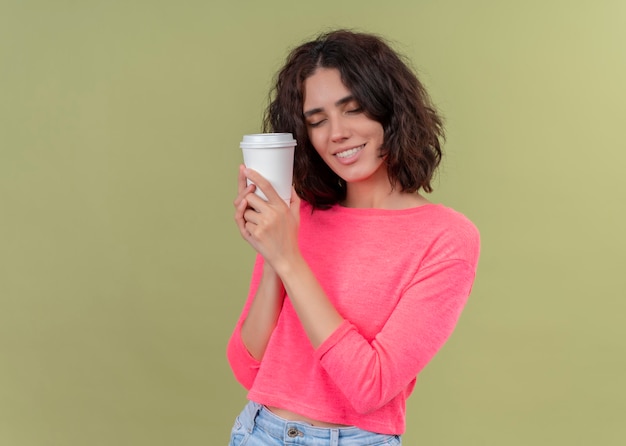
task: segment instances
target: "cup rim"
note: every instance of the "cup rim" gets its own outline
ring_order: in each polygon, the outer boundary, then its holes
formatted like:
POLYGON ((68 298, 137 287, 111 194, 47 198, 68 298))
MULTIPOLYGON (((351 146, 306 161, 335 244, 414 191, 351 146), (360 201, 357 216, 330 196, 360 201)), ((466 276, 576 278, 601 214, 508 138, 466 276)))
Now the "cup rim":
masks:
POLYGON ((278 148, 282 148, 295 147, 297 144, 291 133, 258 133, 256 134, 248 134, 244 135, 242 140, 240 143, 240 148, 244 149, 245 148, 269 148, 273 147, 278 148))

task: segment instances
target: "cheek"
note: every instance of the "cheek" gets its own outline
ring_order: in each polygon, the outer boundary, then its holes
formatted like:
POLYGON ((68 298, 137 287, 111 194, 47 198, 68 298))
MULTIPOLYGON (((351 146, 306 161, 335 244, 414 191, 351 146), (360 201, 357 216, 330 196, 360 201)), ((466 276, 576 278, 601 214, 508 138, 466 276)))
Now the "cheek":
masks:
POLYGON ((311 143, 317 152, 318 152, 321 156, 324 148, 323 140, 324 142, 324 136, 323 138, 322 132, 318 131, 321 129, 316 129, 316 131, 309 131, 309 139, 311 143))
POLYGON ((373 133, 376 134, 381 142, 381 144, 384 139, 384 130, 383 126, 379 123, 376 123, 376 124, 373 129, 373 133))

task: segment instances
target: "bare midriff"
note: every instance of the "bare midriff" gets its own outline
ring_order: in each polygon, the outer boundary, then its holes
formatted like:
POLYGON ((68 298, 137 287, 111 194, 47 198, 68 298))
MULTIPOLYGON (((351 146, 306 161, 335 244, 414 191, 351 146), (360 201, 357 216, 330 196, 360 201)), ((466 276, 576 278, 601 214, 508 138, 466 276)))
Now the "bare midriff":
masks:
POLYGON ((280 408, 272 406, 264 406, 271 412, 279 417, 289 421, 293 421, 302 422, 310 424, 315 427, 338 428, 347 427, 351 427, 347 425, 330 423, 318 420, 315 420, 287 410, 280 408))

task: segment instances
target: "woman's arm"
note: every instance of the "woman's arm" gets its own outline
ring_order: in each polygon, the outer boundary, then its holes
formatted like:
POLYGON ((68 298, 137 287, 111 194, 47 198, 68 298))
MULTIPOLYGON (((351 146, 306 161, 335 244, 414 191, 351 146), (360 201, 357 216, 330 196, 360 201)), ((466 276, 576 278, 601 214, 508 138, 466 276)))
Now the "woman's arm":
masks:
MULTIPOLYGON (((240 227, 241 235, 265 258, 277 275, 277 280, 282 282, 312 345, 316 348, 342 324, 343 320, 328 298, 300 252, 297 235, 299 222, 299 211, 300 201, 294 191, 289 209, 266 179, 253 170, 245 169, 241 172, 261 189, 269 200, 265 201, 252 193, 248 193, 242 200, 238 209, 241 213, 243 223, 240 227)), ((270 321, 272 317, 265 317, 266 321, 270 321)), ((265 297, 265 301, 272 299, 265 297)))
POLYGON ((262 358, 281 311, 283 302, 285 295, 285 291, 279 276, 278 276, 270 265, 264 263, 262 277, 253 300, 250 306, 246 317, 241 327, 241 336, 244 344, 251 356, 260 361, 262 358))
POLYGON ((464 260, 449 260, 421 270, 412 286, 407 289, 381 330, 373 339, 366 339, 355 325, 347 320, 314 352, 321 365, 332 380, 359 413, 368 413, 382 407, 402 392, 411 389, 410 385, 445 343, 453 331, 471 290, 474 274, 474 267, 464 260))
MULTIPOLYGON (((244 345, 251 356, 258 361, 262 359, 271 335, 276 325, 282 306, 285 295, 285 290, 279 277, 267 262, 263 262, 262 268, 262 274, 253 299, 251 303, 247 303, 247 307, 240 326, 240 335, 244 345)), ((254 192, 255 185, 248 186, 243 170, 244 166, 240 164, 238 179, 238 195, 234 202, 235 210, 235 221, 243 238, 246 239, 247 233, 244 215, 249 206, 246 197, 254 192)), ((257 264, 254 268, 258 268, 261 264, 257 264)))
POLYGON ((297 255, 277 264, 278 272, 283 281, 287 294, 314 349, 318 348, 344 321, 343 317, 339 314, 325 293, 308 265, 301 255, 297 255))

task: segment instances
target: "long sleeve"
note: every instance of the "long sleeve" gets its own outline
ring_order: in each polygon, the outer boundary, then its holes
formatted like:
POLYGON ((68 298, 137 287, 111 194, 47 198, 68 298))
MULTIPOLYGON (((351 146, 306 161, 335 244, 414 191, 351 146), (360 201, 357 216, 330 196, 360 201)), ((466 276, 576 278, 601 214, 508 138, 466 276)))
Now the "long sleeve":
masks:
POLYGON ((232 334, 228 342, 226 351, 228 360, 235 377, 243 387, 249 390, 253 384, 259 369, 261 362, 252 357, 244 345, 241 335, 241 327, 246 318, 249 309, 261 278, 263 266, 263 258, 257 255, 252 275, 249 293, 242 312, 236 324, 232 334))
POLYGON ((385 325, 372 342, 368 341, 351 322, 346 321, 316 350, 316 356, 330 377, 358 413, 366 413, 379 409, 404 390, 443 345, 452 332, 469 295, 474 277, 474 268, 466 262, 457 259, 440 263, 421 271, 414 284, 407 290, 385 325))

